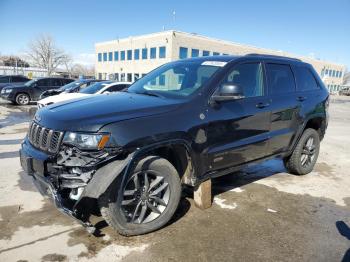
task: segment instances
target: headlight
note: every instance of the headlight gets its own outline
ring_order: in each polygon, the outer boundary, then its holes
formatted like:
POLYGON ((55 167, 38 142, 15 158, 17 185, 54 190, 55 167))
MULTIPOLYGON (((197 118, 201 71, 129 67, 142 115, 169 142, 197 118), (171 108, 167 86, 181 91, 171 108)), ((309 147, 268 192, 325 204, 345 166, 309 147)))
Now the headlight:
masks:
POLYGON ((66 132, 66 133, 63 140, 64 143, 68 143, 76 146, 83 149, 99 149, 99 150, 104 148, 109 139, 109 135, 107 134, 86 134, 82 133, 66 132))
POLYGON ((14 89, 10 89, 6 88, 7 89, 2 89, 2 93, 9 93, 14 89))

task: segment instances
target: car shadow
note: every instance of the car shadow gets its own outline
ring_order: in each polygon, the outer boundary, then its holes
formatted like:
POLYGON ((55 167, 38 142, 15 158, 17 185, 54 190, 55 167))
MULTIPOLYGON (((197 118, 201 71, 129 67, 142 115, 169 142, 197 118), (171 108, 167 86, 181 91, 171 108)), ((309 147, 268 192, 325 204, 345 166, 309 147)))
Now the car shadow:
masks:
POLYGON ((281 159, 270 159, 272 160, 267 160, 263 162, 256 164, 249 165, 241 170, 218 178, 212 179, 212 196, 214 196, 243 186, 254 182, 274 175, 280 173, 285 173, 287 172, 281 159))
MULTIPOLYGON (((336 226, 338 230, 338 231, 341 235, 349 240, 350 240, 350 229, 348 225, 343 221, 338 221, 336 222, 336 226)), ((346 252, 343 257, 342 262, 349 262, 350 260, 350 247, 346 252)))

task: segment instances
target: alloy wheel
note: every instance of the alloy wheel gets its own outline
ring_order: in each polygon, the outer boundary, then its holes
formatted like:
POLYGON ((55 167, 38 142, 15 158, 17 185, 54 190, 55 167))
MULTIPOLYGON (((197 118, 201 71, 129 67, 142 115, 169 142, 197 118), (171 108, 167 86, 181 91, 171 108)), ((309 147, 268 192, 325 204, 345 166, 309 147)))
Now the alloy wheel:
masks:
POLYGON ((314 138, 312 136, 308 138, 304 144, 300 160, 301 160, 301 164, 303 167, 307 167, 312 164, 315 158, 316 147, 314 142, 314 138))
POLYGON ((17 102, 22 105, 25 105, 29 103, 29 97, 27 95, 21 94, 20 94, 17 99, 17 102))
POLYGON ((121 208, 128 223, 142 224, 150 222, 159 217, 165 210, 169 202, 170 196, 170 187, 165 177, 161 176, 158 172, 150 170, 143 171, 133 174, 127 182, 123 192, 123 198, 121 204, 121 208))

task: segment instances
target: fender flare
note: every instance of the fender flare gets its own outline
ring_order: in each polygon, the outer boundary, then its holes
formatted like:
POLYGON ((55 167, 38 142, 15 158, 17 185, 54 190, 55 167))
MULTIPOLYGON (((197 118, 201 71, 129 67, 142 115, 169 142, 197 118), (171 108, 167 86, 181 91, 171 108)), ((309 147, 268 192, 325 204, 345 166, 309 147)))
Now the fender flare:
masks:
POLYGON ((119 160, 115 160, 98 169, 95 173, 90 181, 87 185, 80 199, 85 198, 93 198, 98 199, 108 188, 111 184, 119 175, 123 175, 122 186, 125 182, 125 178, 132 168, 137 164, 137 160, 143 157, 146 153, 159 147, 170 145, 179 144, 183 145, 186 149, 191 159, 192 165, 194 165, 189 145, 187 141, 182 139, 173 139, 175 140, 170 140, 152 144, 141 148, 137 148, 134 152, 130 153, 125 159, 119 160))

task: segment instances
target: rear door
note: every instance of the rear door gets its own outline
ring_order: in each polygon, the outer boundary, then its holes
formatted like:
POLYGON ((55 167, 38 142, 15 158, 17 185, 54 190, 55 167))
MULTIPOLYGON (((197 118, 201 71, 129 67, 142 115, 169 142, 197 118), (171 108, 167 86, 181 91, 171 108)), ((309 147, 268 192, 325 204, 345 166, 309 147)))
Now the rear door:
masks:
POLYGON ((269 154, 277 154, 286 151, 290 148, 292 141, 298 130, 298 116, 300 108, 297 100, 296 99, 296 87, 294 74, 289 63, 276 62, 267 62, 265 65, 267 76, 269 95, 271 99, 271 111, 270 136, 268 150, 269 154))
POLYGON ((208 170, 215 170, 234 166, 264 157, 266 154, 270 120, 269 98, 268 98, 265 86, 263 64, 259 61, 250 61, 233 66, 220 84, 227 84, 240 85, 243 89, 245 98, 222 102, 216 107, 208 107, 208 113, 209 121, 207 129, 208 145, 208 170))
POLYGON ((36 82, 36 86, 32 89, 33 93, 32 100, 36 101, 40 98, 39 97, 43 92, 48 90, 51 89, 51 79, 47 78, 43 78, 45 79, 40 79, 36 82))
POLYGON ((63 83, 62 79, 56 78, 52 78, 51 80, 51 84, 49 89, 57 89, 64 85, 64 81, 63 83))

